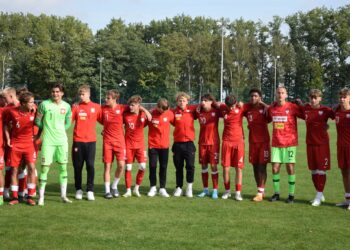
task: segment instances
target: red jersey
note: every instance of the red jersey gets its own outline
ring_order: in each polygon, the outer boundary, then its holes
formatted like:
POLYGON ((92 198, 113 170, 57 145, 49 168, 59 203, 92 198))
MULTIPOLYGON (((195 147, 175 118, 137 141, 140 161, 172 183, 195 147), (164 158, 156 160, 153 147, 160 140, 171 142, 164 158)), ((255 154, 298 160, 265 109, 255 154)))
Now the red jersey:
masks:
POLYGON ((0 107, 0 149, 3 148, 4 143, 3 138, 3 116, 4 108, 0 107))
POLYGON ((298 105, 288 102, 286 102, 282 107, 275 103, 271 105, 268 110, 269 119, 272 119, 273 124, 272 147, 286 147, 297 146, 298 144, 297 117, 303 118, 301 109, 298 105))
POLYGON ((97 120, 100 120, 101 113, 101 109, 100 105, 90 101, 91 102, 85 103, 81 102, 81 103, 73 105, 72 110, 72 119, 75 123, 73 137, 73 141, 78 142, 96 142, 96 124, 97 120))
POLYGON ((20 106, 20 105, 19 101, 16 105, 12 103, 11 104, 7 104, 3 109, 3 113, 2 118, 3 123, 6 124, 9 122, 9 111, 15 108, 20 106))
POLYGON ((135 149, 144 148, 144 127, 147 126, 147 118, 144 112, 139 112, 139 114, 137 114, 129 112, 125 112, 123 116, 123 120, 125 125, 125 138, 126 148, 131 149, 135 149))
POLYGON ((247 119, 248 123, 249 135, 249 143, 257 143, 270 142, 270 137, 268 129, 268 124, 270 121, 267 114, 267 109, 261 104, 255 106, 251 104, 245 104, 244 107, 245 110, 244 115, 247 119))
POLYGON ((28 144, 33 145, 34 128, 35 112, 25 112, 21 111, 19 107, 9 109, 7 114, 8 124, 10 131, 11 145, 12 143, 13 148, 18 148, 22 149, 28 147, 28 144))
POLYGON ((242 123, 243 120, 244 108, 236 106, 231 108, 227 107, 224 103, 220 105, 221 116, 223 117, 224 121, 224 128, 223 133, 222 140, 234 143, 240 143, 244 142, 244 135, 242 123))
POLYGON ((320 106, 319 108, 313 108, 308 104, 301 108, 305 119, 307 131, 306 129, 306 144, 313 145, 320 145, 329 143, 329 136, 327 130, 328 128, 327 123, 328 119, 334 119, 334 113, 332 109, 328 107, 324 106, 320 106))
POLYGON ((193 141, 195 140, 195 136, 194 121, 196 118, 196 114, 195 116, 197 106, 195 105, 189 105, 183 110, 178 107, 177 106, 174 110, 173 108, 172 111, 174 115, 174 119, 172 125, 174 126, 174 130, 173 134, 174 138, 174 142, 184 142, 193 141))
POLYGON ((218 130, 218 124, 220 116, 220 111, 216 109, 212 109, 208 111, 204 111, 203 109, 196 113, 200 126, 200 132, 199 139, 198 141, 199 145, 215 145, 220 144, 220 140, 218 130))
POLYGON ((104 142, 118 142, 122 144, 120 146, 125 145, 125 141, 123 127, 123 114, 127 108, 127 106, 118 104, 113 108, 109 107, 110 106, 103 105, 101 110, 102 114, 99 121, 104 127, 103 132, 103 138, 104 142))
POLYGON ((151 111, 152 116, 152 120, 147 124, 149 124, 148 135, 148 147, 151 148, 169 148, 170 142, 170 124, 173 122, 174 118, 174 113, 169 110, 166 111, 162 113, 160 112, 156 109, 155 109, 151 111))
POLYGON ((338 109, 335 114, 336 127, 337 131, 337 144, 339 148, 341 146, 350 147, 350 110, 344 111, 338 109))

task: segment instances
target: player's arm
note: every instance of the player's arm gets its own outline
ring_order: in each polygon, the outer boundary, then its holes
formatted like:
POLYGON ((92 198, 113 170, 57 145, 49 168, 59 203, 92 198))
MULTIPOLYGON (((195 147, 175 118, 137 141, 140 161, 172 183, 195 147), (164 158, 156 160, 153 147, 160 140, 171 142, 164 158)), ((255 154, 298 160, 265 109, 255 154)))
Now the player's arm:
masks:
POLYGON ((4 129, 6 140, 7 146, 12 147, 11 142, 10 136, 10 132, 8 124, 4 124, 4 129))
POLYGON ((70 108, 68 108, 65 118, 65 130, 69 129, 70 125, 71 127, 72 121, 72 113, 70 108))
POLYGON ((38 108, 35 119, 35 123, 39 128, 39 130, 42 130, 43 128, 43 122, 42 122, 45 112, 44 106, 43 104, 45 103, 41 103, 38 108))
POLYGON ((152 120, 152 116, 150 112, 144 107, 141 105, 140 106, 140 111, 144 112, 146 116, 148 121, 151 121, 152 120))

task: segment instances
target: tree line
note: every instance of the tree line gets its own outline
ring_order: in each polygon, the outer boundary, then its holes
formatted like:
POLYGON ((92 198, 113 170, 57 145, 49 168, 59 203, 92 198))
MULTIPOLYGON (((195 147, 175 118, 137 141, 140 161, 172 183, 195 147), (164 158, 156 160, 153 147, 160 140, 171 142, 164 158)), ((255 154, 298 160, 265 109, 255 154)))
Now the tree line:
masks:
POLYGON ((350 4, 337 9, 317 8, 305 13, 301 12, 285 17, 274 16, 271 22, 265 23, 239 19, 232 21, 224 18, 217 20, 211 18, 180 15, 162 20, 155 20, 147 24, 136 23, 126 24, 120 19, 112 19, 108 25, 94 34, 88 25, 71 16, 64 17, 0 12, 0 32, 1 86, 26 86, 37 95, 38 99, 46 98, 50 83, 57 81, 64 83, 66 90, 66 98, 73 101, 78 84, 87 83, 92 86, 94 99, 98 101, 99 95, 100 74, 101 72, 102 96, 107 89, 118 89, 123 95, 141 94, 144 102, 155 102, 160 97, 165 97, 172 101, 176 91, 185 91, 191 94, 193 102, 197 102, 203 93, 212 92, 219 100, 220 86, 221 50, 223 38, 223 95, 234 93, 239 99, 246 100, 248 91, 252 86, 263 89, 265 101, 270 102, 272 99, 274 84, 283 84, 288 88, 290 98, 306 98, 309 89, 318 88, 324 91, 325 103, 331 104, 336 102, 338 89, 350 85, 350 4))

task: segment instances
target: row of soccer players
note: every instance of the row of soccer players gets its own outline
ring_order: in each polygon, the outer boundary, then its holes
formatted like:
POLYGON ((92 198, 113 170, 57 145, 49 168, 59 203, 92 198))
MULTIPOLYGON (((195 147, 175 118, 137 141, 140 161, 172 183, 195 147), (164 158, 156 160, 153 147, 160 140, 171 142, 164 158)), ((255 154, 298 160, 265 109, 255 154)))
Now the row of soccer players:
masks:
POLYGON ((173 196, 181 196, 183 191, 183 169, 186 164, 186 196, 192 197, 192 185, 194 180, 195 140, 194 120, 198 119, 200 124, 199 147, 199 161, 202 166, 202 178, 204 189, 198 196, 203 197, 209 195, 208 184, 208 166, 210 165, 213 184, 212 198, 218 198, 218 170, 220 141, 218 131, 218 121, 221 116, 224 120, 224 126, 221 157, 225 190, 222 196, 223 200, 230 197, 230 166, 236 169, 236 185, 235 200, 241 200, 242 172, 244 165, 244 140, 242 122, 244 115, 247 119, 249 131, 249 160, 253 165, 258 191, 253 201, 263 201, 267 162, 272 162, 274 194, 269 201, 279 201, 279 173, 281 164, 286 164, 288 174, 289 194, 286 202, 290 203, 294 202, 295 178, 294 167, 295 163, 296 147, 298 143, 297 128, 297 117, 305 119, 307 127, 307 149, 308 163, 317 193, 311 205, 318 206, 324 198, 323 191, 326 180, 326 172, 330 167, 329 137, 327 131, 327 119, 336 119, 338 135, 338 160, 343 176, 346 200, 339 205, 349 205, 350 195, 349 153, 350 90, 344 89, 340 92, 339 107, 334 111, 320 104, 322 93, 318 90, 310 90, 310 103, 297 105, 286 101, 288 91, 283 87, 279 87, 276 92, 276 102, 269 107, 261 101, 261 91, 255 88, 250 91, 250 103, 246 104, 237 103, 236 98, 231 95, 225 98, 225 103, 217 103, 210 94, 203 95, 201 105, 188 105, 189 96, 185 93, 178 93, 176 97, 177 107, 170 111, 167 100, 160 99, 155 109, 149 112, 141 106, 141 97, 133 96, 128 101, 128 105, 118 104, 119 92, 112 90, 107 92, 105 105, 101 107, 90 101, 90 88, 84 84, 78 90, 80 102, 72 107, 62 100, 64 90, 62 85, 58 84, 52 87, 51 99, 44 101, 39 107, 36 113, 35 123, 40 130, 36 134, 34 127, 34 96, 27 92, 19 97, 21 106, 16 107, 16 103, 10 103, 8 99, 9 90, 3 92, 9 104, 2 112, 8 155, 7 164, 12 170, 12 199, 9 204, 18 204, 17 170, 23 158, 28 166, 28 203, 34 206, 33 195, 35 191, 35 158, 37 151, 34 141, 42 137, 42 153, 38 204, 43 206, 45 188, 49 167, 53 161, 58 162, 60 171, 61 197, 64 202, 71 202, 66 196, 67 181, 68 143, 66 132, 72 121, 75 121, 72 152, 75 179, 76 199, 82 199, 82 169, 85 161, 87 170, 87 200, 94 200, 94 166, 96 143, 96 122, 103 124, 103 150, 105 193, 105 198, 119 197, 118 184, 125 167, 126 198, 131 196, 131 169, 135 158, 139 164, 133 195, 140 196, 139 190, 146 166, 146 154, 143 135, 143 128, 149 125, 148 148, 151 187, 148 196, 156 196, 156 166, 159 159, 160 196, 169 197, 165 188, 169 145, 170 147, 170 124, 174 125, 174 143, 172 147, 174 164, 176 168, 176 188, 173 196), (117 162, 117 167, 112 185, 110 186, 111 165, 115 157, 117 162), (267 124, 272 121, 273 125, 272 149, 270 147, 270 139, 267 124))

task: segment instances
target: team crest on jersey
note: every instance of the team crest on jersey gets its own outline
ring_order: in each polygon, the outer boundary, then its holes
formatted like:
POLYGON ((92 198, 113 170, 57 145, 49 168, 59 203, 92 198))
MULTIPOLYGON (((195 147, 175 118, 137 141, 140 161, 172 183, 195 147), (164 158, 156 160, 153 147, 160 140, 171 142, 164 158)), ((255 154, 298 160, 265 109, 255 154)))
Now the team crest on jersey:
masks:
POLYGON ((164 117, 163 120, 165 122, 167 122, 167 117, 164 117))
POLYGON ((239 111, 240 110, 236 109, 233 111, 237 114, 239 111))
POLYGON ((189 108, 188 110, 187 108, 186 112, 190 112, 189 108))
POLYGON ((346 118, 350 118, 350 114, 346 114, 346 118))
POLYGON ((60 111, 61 114, 65 114, 66 113, 66 109, 65 108, 61 108, 60 111))
POLYGON ((215 117, 217 115, 215 114, 217 113, 213 112, 211 113, 212 117, 215 117))
POLYGON ((142 116, 141 121, 142 122, 146 121, 145 120, 142 116))
POLYGON ((287 109, 285 110, 286 114, 289 114, 289 109, 287 109))
POLYGON ((33 121, 34 120, 34 116, 30 116, 30 121, 33 121))
POLYGON ((116 110, 116 114, 120 114, 120 110, 116 110))
POLYGON ((259 112, 261 114, 263 114, 264 110, 262 109, 260 109, 259 112))
POLYGON ((76 146, 74 149, 74 152, 78 152, 78 148, 76 146))
POLYGON ((91 108, 91 113, 95 113, 95 108, 91 108))
POLYGON ((319 115, 323 115, 323 111, 318 111, 319 115))

